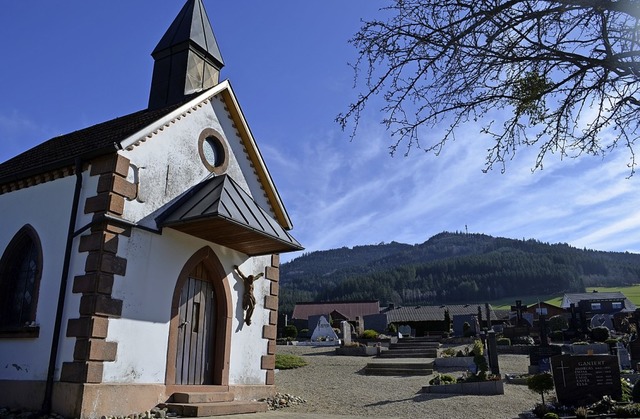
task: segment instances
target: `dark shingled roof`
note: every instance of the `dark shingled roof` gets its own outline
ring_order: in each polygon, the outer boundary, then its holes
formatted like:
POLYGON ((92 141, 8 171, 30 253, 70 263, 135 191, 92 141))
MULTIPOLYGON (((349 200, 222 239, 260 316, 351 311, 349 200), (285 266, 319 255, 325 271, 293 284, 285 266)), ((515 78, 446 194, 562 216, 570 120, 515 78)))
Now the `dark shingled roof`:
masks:
MULTIPOLYGON (((463 305, 451 305, 429 306, 418 306, 402 307, 390 310, 386 312, 389 323, 398 322, 410 322, 439 321, 444 320, 444 313, 447 308, 451 318, 457 315, 462 315, 477 314, 478 310, 478 304, 467 304, 463 305)), ((497 320, 495 311, 491 308, 491 321, 497 320)), ((485 309, 484 305, 479 305, 482 309, 483 317, 485 314, 485 309)))
POLYGON ((6 183, 60 168, 73 164, 77 157, 89 158, 117 151, 117 144, 131 135, 158 120, 183 104, 183 102, 160 109, 152 110, 143 110, 48 140, 1 164, 0 165, 0 184, 6 183))

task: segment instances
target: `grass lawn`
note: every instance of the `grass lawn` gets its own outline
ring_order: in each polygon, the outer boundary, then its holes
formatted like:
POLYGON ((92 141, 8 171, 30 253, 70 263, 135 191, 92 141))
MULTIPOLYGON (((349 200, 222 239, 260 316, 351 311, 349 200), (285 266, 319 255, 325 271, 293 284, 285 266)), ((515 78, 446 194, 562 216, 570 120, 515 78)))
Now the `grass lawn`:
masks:
POLYGON ((294 355, 284 354, 276 354, 275 369, 292 369, 302 367, 307 365, 307 363, 302 357, 294 355))

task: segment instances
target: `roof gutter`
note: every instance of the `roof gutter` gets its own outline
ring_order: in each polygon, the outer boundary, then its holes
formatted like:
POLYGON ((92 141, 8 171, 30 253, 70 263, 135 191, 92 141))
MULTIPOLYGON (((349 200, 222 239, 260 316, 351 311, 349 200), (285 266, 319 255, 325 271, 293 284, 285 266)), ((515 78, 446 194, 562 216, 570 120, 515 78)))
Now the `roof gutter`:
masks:
POLYGON ((69 223, 60 285, 58 299, 51 349, 44 398, 42 406, 42 411, 46 413, 50 413, 52 406, 52 398, 55 369, 57 362, 61 330, 69 272, 74 236, 74 232, 77 218, 80 196, 82 188, 82 159, 78 156, 75 161, 75 168, 76 180, 73 201, 69 223))

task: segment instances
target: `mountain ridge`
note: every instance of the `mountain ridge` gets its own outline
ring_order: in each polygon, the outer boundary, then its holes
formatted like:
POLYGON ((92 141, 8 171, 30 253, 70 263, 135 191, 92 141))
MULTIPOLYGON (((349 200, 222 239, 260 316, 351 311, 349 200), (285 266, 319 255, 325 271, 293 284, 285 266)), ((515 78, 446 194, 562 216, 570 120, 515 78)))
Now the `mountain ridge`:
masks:
POLYGON ((396 242, 340 248, 307 253, 281 265, 280 272, 280 309, 284 312, 291 312, 296 302, 321 301, 368 300, 375 299, 384 304, 392 302, 398 304, 430 304, 475 302, 505 297, 566 292, 583 292, 586 286, 622 286, 640 282, 640 255, 627 252, 610 252, 576 248, 564 243, 549 244, 533 239, 515 239, 492 236, 480 233, 441 232, 420 244, 410 245, 396 242))

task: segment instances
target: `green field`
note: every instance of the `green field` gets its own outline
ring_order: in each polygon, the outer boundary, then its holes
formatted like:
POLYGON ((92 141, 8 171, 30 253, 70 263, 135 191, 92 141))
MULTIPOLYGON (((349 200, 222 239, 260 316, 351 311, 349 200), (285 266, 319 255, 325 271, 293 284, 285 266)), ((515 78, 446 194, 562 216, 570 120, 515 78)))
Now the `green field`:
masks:
MULTIPOLYGON (((530 305, 535 304, 538 302, 545 302, 556 306, 560 306, 563 296, 562 294, 555 295, 527 296, 521 298, 513 297, 503 299, 489 302, 495 310, 509 310, 512 305, 514 305, 516 300, 522 300, 523 304, 530 305)), ((623 293, 631 302, 640 307, 640 284, 636 284, 636 285, 624 287, 588 287, 586 292, 591 292, 595 290, 599 292, 614 292, 619 291, 623 293)))

